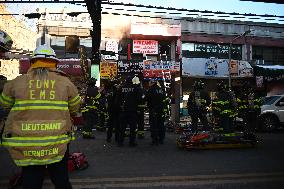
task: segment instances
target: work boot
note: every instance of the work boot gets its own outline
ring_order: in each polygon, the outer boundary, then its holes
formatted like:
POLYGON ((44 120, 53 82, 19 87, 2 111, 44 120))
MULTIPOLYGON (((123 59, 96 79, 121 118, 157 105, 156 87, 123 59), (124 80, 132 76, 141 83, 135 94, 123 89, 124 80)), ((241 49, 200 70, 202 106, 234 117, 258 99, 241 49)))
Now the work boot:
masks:
POLYGON ((88 132, 84 131, 82 133, 83 138, 86 139, 95 139, 95 137, 93 133, 92 132, 88 132))

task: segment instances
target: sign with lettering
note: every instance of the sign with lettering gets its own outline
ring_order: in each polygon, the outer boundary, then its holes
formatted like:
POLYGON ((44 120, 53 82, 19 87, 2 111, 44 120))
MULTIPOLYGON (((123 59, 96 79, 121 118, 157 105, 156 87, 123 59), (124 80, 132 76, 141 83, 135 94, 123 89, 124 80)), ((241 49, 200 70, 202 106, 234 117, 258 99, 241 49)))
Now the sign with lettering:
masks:
POLYGON ((133 40, 133 53, 146 54, 158 54, 158 41, 152 40, 133 40))
POLYGON ((171 73, 180 70, 180 66, 179 62, 171 61, 154 61, 146 60, 144 61, 143 76, 146 78, 159 78, 170 79, 171 77, 171 73))
POLYGON ((110 40, 106 41, 106 51, 110 51, 113 52, 118 53, 118 44, 119 40, 115 39, 110 40))
POLYGON ((105 78, 108 79, 113 78, 117 76, 117 64, 116 62, 112 62, 104 61, 100 63, 100 76, 101 78, 105 78))
MULTIPOLYGON (((81 67, 81 63, 79 59, 60 59, 60 61, 57 66, 57 70, 58 69, 68 74, 69 75, 75 76, 79 76, 83 75, 82 69, 81 67)), ((19 72, 20 74, 24 74, 27 73, 27 72, 30 67, 30 63, 29 59, 20 59, 20 68, 19 72)), ((90 67, 90 60, 88 60, 88 64, 90 67)))

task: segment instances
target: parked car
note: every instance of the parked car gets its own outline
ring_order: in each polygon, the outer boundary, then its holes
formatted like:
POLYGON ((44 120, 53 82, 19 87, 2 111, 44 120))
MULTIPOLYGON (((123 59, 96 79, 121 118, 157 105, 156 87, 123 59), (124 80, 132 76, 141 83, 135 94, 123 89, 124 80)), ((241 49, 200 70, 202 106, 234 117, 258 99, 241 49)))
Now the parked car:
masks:
POLYGON ((282 126, 283 128, 284 124, 284 94, 280 95, 278 95, 268 96, 264 98, 264 102, 262 106, 261 107, 261 112, 259 118, 259 126, 262 131, 272 131, 282 126))

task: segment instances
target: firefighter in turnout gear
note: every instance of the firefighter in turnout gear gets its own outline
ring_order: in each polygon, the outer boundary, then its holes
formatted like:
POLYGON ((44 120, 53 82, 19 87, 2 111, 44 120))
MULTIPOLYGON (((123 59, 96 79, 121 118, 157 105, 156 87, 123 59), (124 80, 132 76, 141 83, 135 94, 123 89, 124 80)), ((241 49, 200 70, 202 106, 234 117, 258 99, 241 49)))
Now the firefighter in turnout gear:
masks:
POLYGON ((83 138, 88 139, 94 139, 95 137, 93 133, 92 132, 93 127, 98 123, 98 110, 99 102, 101 95, 99 92, 97 87, 96 86, 96 80, 95 78, 91 78, 88 83, 88 87, 87 88, 84 102, 84 106, 82 110, 81 111, 83 115, 84 123, 84 125, 82 133, 83 138))
POLYGON ((246 126, 244 129, 245 130, 249 132, 255 131, 255 130, 257 126, 257 118, 260 113, 261 108, 260 108, 262 104, 262 100, 260 98, 256 98, 255 94, 252 87, 246 82, 243 87, 243 90, 239 97, 238 99, 237 97, 238 109, 238 116, 243 119, 246 126))
POLYGON ((232 91, 228 91, 225 84, 221 82, 217 84, 217 91, 218 89, 216 96, 217 97, 213 102, 213 108, 214 116, 217 117, 218 126, 222 128, 222 129, 225 133, 229 133, 233 132, 233 121, 237 114, 236 112, 236 108, 237 104, 236 105, 236 100, 232 91))
POLYGON ((191 117, 192 123, 192 132, 196 132, 198 129, 198 118, 202 124, 203 130, 210 130, 207 118, 207 108, 210 104, 210 98, 207 92, 204 91, 204 83, 203 83, 200 81, 196 81, 193 86, 193 91, 190 93, 187 104, 188 112, 189 116, 191 117))
POLYGON ((31 67, 27 73, 7 82, 0 97, 0 106, 10 111, 7 118, 2 140, 2 144, 8 148, 10 154, 16 165, 22 167, 23 185, 23 189, 35 189, 42 188, 45 172, 47 170, 52 181, 56 188, 72 189, 69 179, 67 166, 68 148, 68 144, 75 137, 72 137, 72 128, 71 115, 77 113, 79 109, 81 100, 76 87, 66 76, 63 72, 56 70, 56 66, 59 61, 56 57, 54 50, 46 45, 41 45, 36 48, 32 56, 31 63, 31 67))
POLYGON ((165 120, 164 107, 164 103, 166 98, 166 94, 165 90, 161 85, 159 81, 153 81, 150 81, 150 85, 149 89, 146 94, 146 98, 147 104, 149 111, 149 120, 152 143, 150 144, 155 145, 162 144, 164 143, 165 135, 165 126, 164 124, 165 120))
POLYGON ((98 123, 96 129, 96 130, 101 131, 105 131, 106 129, 106 124, 109 118, 108 112, 107 109, 107 103, 106 90, 104 85, 103 83, 99 89, 100 96, 98 104, 98 123))
POLYGON ((116 143, 118 141, 119 115, 119 105, 116 98, 118 88, 117 81, 113 80, 111 81, 110 82, 110 86, 107 87, 107 96, 106 94, 107 102, 107 110, 109 117, 108 121, 107 122, 107 142, 111 142, 111 140, 113 132, 115 133, 115 139, 116 143))
POLYGON ((144 91, 140 82, 139 78, 135 76, 132 80, 132 83, 138 87, 139 88, 141 88, 142 93, 142 97, 139 102, 138 104, 137 119, 138 130, 137 133, 138 139, 143 139, 145 137, 144 124, 144 115, 146 107, 146 103, 144 91))
POLYGON ((136 140, 137 118, 137 112, 138 104, 140 100, 142 97, 142 93, 141 89, 132 83, 132 78, 128 76, 125 82, 118 90, 118 94, 117 96, 120 107, 120 113, 119 118, 120 122, 119 126, 118 145, 122 146, 124 142, 124 137, 127 126, 129 126, 130 130, 129 139, 129 145, 133 147, 137 146, 136 140))

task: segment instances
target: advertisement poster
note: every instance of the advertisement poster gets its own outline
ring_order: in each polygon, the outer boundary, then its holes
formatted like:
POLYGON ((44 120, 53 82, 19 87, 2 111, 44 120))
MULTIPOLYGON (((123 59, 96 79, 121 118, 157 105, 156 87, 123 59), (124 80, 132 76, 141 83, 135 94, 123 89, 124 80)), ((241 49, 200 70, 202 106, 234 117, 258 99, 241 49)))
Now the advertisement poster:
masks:
POLYGON ((238 75, 238 62, 240 61, 235 60, 231 60, 230 64, 231 70, 231 74, 234 75, 238 75))
POLYGON ((115 39, 110 40, 106 41, 106 47, 105 45, 106 51, 108 51, 118 53, 118 46, 119 40, 115 39))
MULTIPOLYGON (((229 73, 228 68, 228 60, 226 59, 222 59, 210 58, 212 59, 204 58, 187 58, 183 57, 182 60, 182 75, 184 76, 201 77, 228 77, 229 73)), ((233 61, 231 64, 231 70, 232 76, 239 77, 252 77, 253 75, 252 68, 250 64, 246 61, 233 61)))
POLYGON ((205 75, 212 76, 216 75, 218 74, 217 67, 217 62, 213 59, 208 59, 205 64, 205 75))
POLYGON ((158 41, 152 40, 133 40, 133 53, 146 54, 158 54, 158 41))
POLYGON ((262 88, 263 86, 263 76, 256 76, 256 85, 258 88, 262 88))
POLYGON ((253 69, 250 64, 246 61, 239 61, 239 67, 238 72, 239 70, 239 76, 245 77, 252 76, 253 74, 253 69))
POLYGON ((113 78, 117 76, 117 63, 115 62, 109 62, 105 61, 100 63, 100 77, 103 78, 108 79, 113 78))

